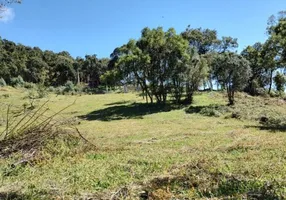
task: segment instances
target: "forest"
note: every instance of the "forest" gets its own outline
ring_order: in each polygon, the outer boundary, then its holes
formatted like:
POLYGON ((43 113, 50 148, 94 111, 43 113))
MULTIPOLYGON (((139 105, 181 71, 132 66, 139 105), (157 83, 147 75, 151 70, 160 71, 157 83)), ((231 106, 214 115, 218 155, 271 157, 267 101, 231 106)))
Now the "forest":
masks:
POLYGON ((236 50, 238 43, 238 39, 227 36, 219 38, 216 30, 187 27, 183 33, 177 33, 173 27, 166 31, 161 27, 151 29, 147 27, 142 30, 140 38, 136 40, 132 39, 128 43, 116 48, 111 54, 109 58, 99 58, 95 55, 87 55, 83 58, 79 57, 74 58, 66 51, 57 53, 50 51, 43 51, 39 48, 27 46, 3 39, 0 40, 0 76, 2 85, 8 84, 13 86, 26 83, 28 88, 30 83, 51 87, 57 87, 73 83, 81 88, 100 89, 112 88, 124 85, 132 85, 140 87, 147 102, 165 103, 168 97, 178 103, 184 102, 191 103, 193 93, 199 89, 217 90, 222 89, 227 91, 230 105, 234 103, 234 91, 244 91, 252 95, 269 94, 273 96, 280 96, 284 94, 286 80, 285 73, 286 50, 285 45, 286 16, 285 12, 281 12, 276 16, 270 17, 267 28, 268 39, 263 43, 258 42, 245 48, 240 54, 236 50))

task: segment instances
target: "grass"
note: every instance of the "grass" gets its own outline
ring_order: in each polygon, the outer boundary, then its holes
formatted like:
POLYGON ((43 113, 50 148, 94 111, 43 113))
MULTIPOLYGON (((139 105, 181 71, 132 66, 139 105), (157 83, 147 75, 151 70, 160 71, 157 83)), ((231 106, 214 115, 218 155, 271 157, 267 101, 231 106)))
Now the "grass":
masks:
MULTIPOLYGON (((277 99, 265 99, 238 94, 237 105, 223 112, 219 109, 220 115, 212 117, 203 115, 200 111, 204 108, 220 107, 227 104, 226 99, 222 93, 209 92, 197 94, 194 99, 192 112, 186 112, 190 109, 185 107, 161 106, 149 106, 145 104, 143 99, 136 94, 115 94, 71 96, 60 96, 50 95, 49 112, 55 112, 67 106, 76 100, 76 104, 60 115, 65 118, 78 118, 80 123, 77 127, 87 139, 97 146, 97 149, 77 152, 72 154, 60 153, 66 151, 66 147, 58 145, 55 147, 53 141, 42 150, 46 157, 31 165, 21 166, 11 169, 10 165, 20 159, 22 154, 16 154, 8 158, 0 158, 0 199, 49 199, 53 198, 64 199, 80 198, 109 199, 113 195, 126 199, 148 198, 152 199, 191 198, 223 198, 230 197, 239 199, 245 197, 272 199, 286 197, 286 169, 284 165, 286 160, 286 134, 285 129, 272 130, 260 129, 259 118, 266 115, 277 116, 286 116, 286 103, 277 99), (229 117, 234 113, 239 113, 239 119, 229 117), (51 155, 50 151, 56 149, 59 153, 51 155), (7 170, 12 172, 7 175, 7 170)), ((29 91, 17 90, 10 88, 0 94, 10 94, 0 98, 1 105, 12 103, 21 106, 28 101, 25 97, 29 91)), ((1 109, 1 115, 5 116, 5 110, 1 109)), ((46 101, 42 98, 38 103, 46 101)))

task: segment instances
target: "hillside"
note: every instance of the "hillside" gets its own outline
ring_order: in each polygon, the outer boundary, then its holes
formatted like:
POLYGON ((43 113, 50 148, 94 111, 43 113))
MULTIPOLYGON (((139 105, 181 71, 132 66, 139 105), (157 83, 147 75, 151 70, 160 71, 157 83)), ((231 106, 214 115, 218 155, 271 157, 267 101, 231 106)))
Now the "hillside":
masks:
MULTIPOLYGON (((0 157, 0 199, 100 199, 191 199, 210 198, 217 199, 229 197, 237 199, 245 197, 257 199, 276 199, 286 197, 285 187, 286 169, 283 165, 286 160, 285 154, 286 146, 285 124, 270 124, 278 119, 283 122, 286 111, 286 104, 284 100, 272 98, 252 97, 243 93, 238 93, 236 105, 228 108, 225 94, 216 92, 195 93, 193 106, 174 106, 168 104, 164 106, 148 105, 137 93, 94 95, 49 95, 50 100, 48 104, 51 112, 55 112, 71 104, 76 100, 75 104, 60 114, 63 118, 75 120, 77 128, 86 139, 97 147, 77 148, 72 153, 68 153, 74 144, 64 145, 64 143, 51 141, 41 149, 40 157, 31 163, 23 165, 12 165, 23 158, 22 152, 15 152, 7 157, 0 157), (269 123, 262 125, 258 122, 264 119, 269 123)), ((29 102, 26 97, 29 91, 7 87, 1 89, 1 107, 8 104, 21 105, 29 102)), ((6 109, 1 109, 1 129, 4 130, 6 109)), ((36 108, 48 99, 44 98, 35 102, 36 108)))

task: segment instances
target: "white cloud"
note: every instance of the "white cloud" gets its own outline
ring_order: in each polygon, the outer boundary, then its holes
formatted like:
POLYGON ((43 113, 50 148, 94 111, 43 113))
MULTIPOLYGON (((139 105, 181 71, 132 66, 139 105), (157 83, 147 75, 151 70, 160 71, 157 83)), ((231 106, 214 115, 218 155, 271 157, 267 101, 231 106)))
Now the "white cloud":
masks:
POLYGON ((7 8, 0 8, 1 9, 0 12, 0 22, 4 22, 5 23, 9 22, 13 20, 15 16, 15 13, 13 9, 11 8, 5 7, 7 8))

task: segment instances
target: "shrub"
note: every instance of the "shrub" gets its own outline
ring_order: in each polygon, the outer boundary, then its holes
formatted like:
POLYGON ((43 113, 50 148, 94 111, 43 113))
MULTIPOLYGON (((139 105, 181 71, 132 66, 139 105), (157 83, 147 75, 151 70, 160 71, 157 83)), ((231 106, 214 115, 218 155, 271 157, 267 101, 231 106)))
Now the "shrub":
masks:
POLYGON ((67 81, 65 85, 63 86, 65 87, 64 92, 69 92, 67 93, 71 92, 74 92, 75 90, 75 86, 72 81, 67 81))
POLYGON ((47 96, 48 95, 47 88, 43 85, 38 85, 37 90, 38 98, 43 98, 47 96))
POLYGON ((275 75, 274 80, 276 86, 277 92, 278 90, 279 95, 283 94, 285 90, 286 79, 285 75, 282 74, 278 72, 276 76, 275 75))
POLYGON ((0 78, 0 87, 5 87, 6 85, 6 83, 4 79, 2 78, 0 78))
POLYGON ((36 85, 34 83, 24 82, 24 86, 23 84, 24 88, 28 89, 32 89, 36 88, 36 85))
POLYGON ((269 94, 271 98, 272 97, 279 97, 280 95, 281 94, 274 92, 276 91, 271 90, 269 94))
POLYGON ((268 95, 267 90, 266 92, 265 88, 263 88, 259 87, 261 88, 256 88, 256 94, 259 96, 267 97, 268 95))
POLYGON ((203 108, 200 112, 200 114, 205 115, 203 116, 208 116, 213 117, 211 116, 215 117, 219 117, 223 114, 217 110, 216 109, 215 107, 205 107, 207 108, 203 108))
POLYGON ((51 86, 47 88, 47 91, 50 92, 55 92, 56 90, 57 89, 52 86, 51 86))
POLYGON ((37 99, 37 92, 34 90, 29 90, 28 92, 28 96, 27 94, 26 98, 31 99, 37 99))
POLYGON ((76 85, 75 88, 75 92, 80 93, 82 93, 84 89, 85 86, 83 85, 76 85))
POLYGON ((55 89, 55 93, 58 95, 63 95, 65 92, 65 87, 64 86, 60 86, 55 89))
POLYGON ((24 82, 25 83, 22 77, 20 76, 16 77, 11 79, 11 85, 14 87, 20 87, 24 86, 24 82))
POLYGON ((38 99, 46 97, 48 94, 48 92, 46 88, 42 85, 38 85, 36 89, 34 88, 35 89, 30 89, 28 92, 28 94, 26 98, 31 99, 38 99))

